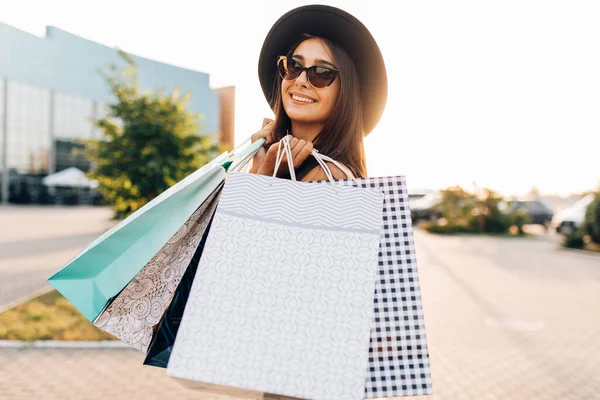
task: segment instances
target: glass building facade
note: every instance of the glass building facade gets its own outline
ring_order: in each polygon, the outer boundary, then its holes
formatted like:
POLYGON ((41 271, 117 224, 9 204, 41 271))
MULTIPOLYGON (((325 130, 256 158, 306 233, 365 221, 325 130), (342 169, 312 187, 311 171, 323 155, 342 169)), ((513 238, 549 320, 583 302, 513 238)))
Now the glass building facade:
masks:
MULTIPOLYGON (((108 88, 98 70, 108 68, 111 64, 124 65, 116 50, 87 40, 53 27, 47 27, 46 37, 41 38, 0 23, 0 194, 3 200, 21 195, 24 187, 38 187, 43 176, 74 166, 85 171, 89 170, 90 165, 80 151, 79 139, 100 138, 101 133, 91 121, 106 115, 112 98, 108 88)), ((189 111, 204 115, 201 134, 220 134, 223 121, 221 114, 222 102, 218 91, 209 88, 209 75, 134 56, 136 63, 139 83, 142 89, 171 91, 178 88, 183 92, 191 92, 191 99, 187 106, 189 111)))

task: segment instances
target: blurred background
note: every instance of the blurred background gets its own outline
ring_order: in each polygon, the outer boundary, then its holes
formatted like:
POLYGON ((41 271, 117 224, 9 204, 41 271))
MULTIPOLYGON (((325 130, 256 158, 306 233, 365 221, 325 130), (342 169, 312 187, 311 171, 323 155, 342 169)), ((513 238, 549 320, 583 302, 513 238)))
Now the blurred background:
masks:
POLYGON ((216 155, 243 143, 272 115, 259 87, 257 65, 262 42, 273 23, 285 12, 302 4, 321 3, 341 7, 363 21, 379 44, 388 70, 389 98, 381 122, 365 141, 369 176, 404 175, 407 179, 434 388, 432 399, 600 399, 600 117, 600 5, 593 1, 416 2, 358 1, 137 1, 92 3, 61 0, 49 1, 2 2, 0 17, 0 337, 0 399, 59 398, 159 398, 176 393, 177 398, 221 398, 184 390, 159 371, 141 365, 141 356, 90 325, 46 284, 46 279, 104 231, 216 155), (156 160, 176 159, 172 166, 156 160))

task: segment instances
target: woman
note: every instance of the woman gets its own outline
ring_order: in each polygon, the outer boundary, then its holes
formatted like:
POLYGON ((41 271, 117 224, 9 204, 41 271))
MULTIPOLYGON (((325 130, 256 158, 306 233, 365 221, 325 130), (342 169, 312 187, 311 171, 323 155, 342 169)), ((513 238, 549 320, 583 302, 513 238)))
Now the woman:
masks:
MULTIPOLYGON (((363 138, 372 131, 379 120, 384 109, 387 96, 387 77, 384 62, 377 44, 365 26, 353 16, 337 8, 321 5, 312 5, 294 9, 282 16, 272 27, 264 42, 259 61, 259 77, 264 94, 275 114, 275 121, 266 120, 263 128, 251 137, 252 142, 264 137, 266 145, 255 155, 250 172, 265 175, 274 175, 278 144, 287 134, 291 135, 292 156, 297 179, 304 181, 326 180, 326 173, 310 155, 313 149, 336 160, 351 171, 355 177, 367 177, 363 138)), ((335 179, 345 179, 347 174, 331 163, 327 163, 335 179)), ((286 158, 276 175, 282 177, 289 177, 286 158)))

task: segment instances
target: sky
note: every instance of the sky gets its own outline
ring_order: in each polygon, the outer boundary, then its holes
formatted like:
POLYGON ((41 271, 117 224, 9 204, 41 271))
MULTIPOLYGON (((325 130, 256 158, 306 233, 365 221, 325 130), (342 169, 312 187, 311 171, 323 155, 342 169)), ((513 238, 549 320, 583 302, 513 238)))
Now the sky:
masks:
POLYGON ((287 11, 301 5, 319 3, 340 7, 354 15, 366 25, 380 46, 388 71, 389 91, 386 109, 378 126, 365 140, 369 176, 405 175, 410 189, 436 189, 454 185, 487 187, 506 195, 524 195, 535 186, 541 193, 563 195, 597 188, 600 184, 600 29, 600 1, 509 0, 501 1, 396 1, 382 0, 354 1, 230 0, 208 1, 134 1, 0 0, 0 21, 42 37, 46 26, 51 25, 107 46, 116 46, 136 55, 210 74, 211 87, 236 86, 236 143, 241 143, 260 128, 263 118, 273 116, 262 94, 257 77, 258 57, 264 38, 274 22, 287 11))

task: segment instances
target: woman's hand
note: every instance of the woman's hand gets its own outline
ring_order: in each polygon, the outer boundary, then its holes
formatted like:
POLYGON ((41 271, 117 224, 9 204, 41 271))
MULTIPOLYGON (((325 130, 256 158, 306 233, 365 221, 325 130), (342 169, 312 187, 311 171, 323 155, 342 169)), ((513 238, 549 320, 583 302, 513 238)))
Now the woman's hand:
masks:
MULTIPOLYGON (((279 143, 274 143, 275 139, 274 128, 274 121, 267 118, 263 120, 263 128, 250 137, 252 143, 262 138, 265 138, 265 146, 257 151, 253 159, 250 173, 272 176, 274 171, 279 143), (269 147, 266 151, 264 147, 269 147)), ((299 140, 296 138, 291 138, 290 143, 294 168, 298 168, 310 155, 313 149, 313 144, 304 140, 299 140)), ((287 155, 284 155, 278 172, 288 171, 287 155)), ((283 152, 283 144, 281 150, 283 152)))
MULTIPOLYGON (((310 155, 313 149, 313 144, 304 140, 300 140, 296 138, 290 138, 290 145, 292 156, 292 163, 294 169, 299 167, 310 155)), ((263 159, 261 164, 257 169, 255 173, 263 175, 272 176, 274 175, 274 170, 276 162, 279 143, 272 143, 270 146, 263 159)), ((281 150, 284 154, 278 173, 279 174, 289 171, 287 156, 284 151, 282 143, 281 150)))
POLYGON ((270 146, 274 141, 274 121, 270 119, 266 118, 263 121, 263 128, 251 136, 251 142, 253 143, 262 138, 266 139, 265 140, 265 145, 257 151, 253 158, 252 166, 249 172, 252 173, 258 173, 258 170, 262 163, 266 155, 267 151, 265 150, 265 146, 270 146))

